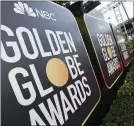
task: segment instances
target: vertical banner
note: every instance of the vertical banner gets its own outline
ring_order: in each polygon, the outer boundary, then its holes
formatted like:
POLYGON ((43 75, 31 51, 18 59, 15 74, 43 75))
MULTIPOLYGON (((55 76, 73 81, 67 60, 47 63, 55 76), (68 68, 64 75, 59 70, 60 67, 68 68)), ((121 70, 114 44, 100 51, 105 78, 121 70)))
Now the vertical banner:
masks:
POLYGON ((84 18, 91 40, 92 44, 94 48, 101 71, 106 85, 109 88, 111 88, 115 83, 122 73, 123 71, 123 66, 119 52, 113 35, 110 25, 104 21, 90 15, 86 14, 85 13, 84 18))
POLYGON ((74 16, 65 8, 53 3, 47 1, 43 2, 14 2, 2 1, 1 4, 1 75, 1 117, 2 115, 1 122, 2 126, 45 126, 52 125, 50 126, 63 125, 67 126, 71 125, 74 126, 83 125, 100 100, 100 90, 84 45, 77 25, 74 16))
POLYGON ((125 43, 125 37, 122 32, 121 28, 117 26, 111 25, 111 27, 113 31, 113 33, 115 37, 119 50, 123 61, 124 66, 127 67, 128 65, 131 61, 131 59, 128 53, 125 43))

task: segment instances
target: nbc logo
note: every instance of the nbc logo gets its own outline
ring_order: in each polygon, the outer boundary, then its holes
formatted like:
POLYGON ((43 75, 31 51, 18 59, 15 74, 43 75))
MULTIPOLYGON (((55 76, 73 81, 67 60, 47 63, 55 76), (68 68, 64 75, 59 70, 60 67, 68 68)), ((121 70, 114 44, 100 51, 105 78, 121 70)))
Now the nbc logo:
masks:
POLYGON ((36 17, 36 14, 34 13, 32 8, 30 7, 25 3, 24 4, 21 2, 17 2, 19 3, 14 3, 14 11, 17 13, 30 16, 35 17, 36 17))
POLYGON ((55 14, 42 10, 38 10, 36 7, 34 10, 30 7, 29 8, 28 4, 20 2, 16 3, 14 3, 14 11, 19 14, 30 16, 35 17, 39 17, 50 20, 56 21, 56 19, 55 14))

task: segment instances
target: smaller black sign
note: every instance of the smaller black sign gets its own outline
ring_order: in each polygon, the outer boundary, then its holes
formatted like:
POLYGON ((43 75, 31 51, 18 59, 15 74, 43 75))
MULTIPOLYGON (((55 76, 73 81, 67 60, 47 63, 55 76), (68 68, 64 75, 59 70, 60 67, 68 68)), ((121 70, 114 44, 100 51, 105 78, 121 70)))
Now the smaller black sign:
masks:
POLYGON ((111 88, 115 83, 122 73, 123 69, 123 65, 121 59, 118 48, 117 47, 113 34, 109 24, 102 20, 87 14, 85 14, 84 17, 84 19, 86 23, 88 31, 89 32, 92 44, 97 57, 98 62, 101 69, 101 70, 106 86, 109 88, 111 88))
POLYGON ((128 65, 131 61, 131 59, 128 53, 125 42, 125 37, 123 33, 122 32, 121 28, 117 26, 111 25, 111 27, 113 31, 113 33, 117 42, 118 47, 121 55, 124 66, 127 67, 128 65))

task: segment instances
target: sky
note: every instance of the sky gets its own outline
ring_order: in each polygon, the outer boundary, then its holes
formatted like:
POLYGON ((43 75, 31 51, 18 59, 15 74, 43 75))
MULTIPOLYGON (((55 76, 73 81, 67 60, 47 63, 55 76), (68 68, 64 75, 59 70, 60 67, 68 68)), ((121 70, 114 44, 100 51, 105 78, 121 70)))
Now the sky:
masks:
MULTIPOLYGON (((117 25, 118 24, 116 20, 115 15, 113 10, 109 11, 108 13, 104 14, 104 17, 107 22, 117 25)), ((134 16, 134 11, 133 13, 134 10, 133 9, 134 5, 133 7, 133 2, 131 1, 127 2, 124 2, 124 5, 128 14, 129 18, 130 18, 134 17, 133 14, 134 16)), ((122 6, 120 4, 119 8, 120 6, 121 13, 124 21, 128 20, 127 19, 127 17, 124 11, 122 6)), ((110 2, 102 2, 100 3, 102 4, 95 8, 95 9, 99 10, 100 9, 108 4, 110 2)))

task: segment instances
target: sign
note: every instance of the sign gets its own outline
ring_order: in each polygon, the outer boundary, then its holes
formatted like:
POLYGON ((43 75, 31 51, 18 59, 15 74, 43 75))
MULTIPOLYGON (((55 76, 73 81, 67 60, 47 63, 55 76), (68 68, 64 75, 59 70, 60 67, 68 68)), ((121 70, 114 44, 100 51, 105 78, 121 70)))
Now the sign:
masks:
POLYGON ((50 2, 46 1, 44 2, 2 2, 1 11, 2 12, 1 19, 2 19, 1 32, 2 39, 1 46, 1 74, 2 74, 1 78, 2 86, 1 84, 2 106, 1 110, 2 112, 2 125, 4 126, 8 125, 17 126, 26 126, 37 125, 41 126, 50 125, 79 125, 84 124, 86 120, 94 109, 98 103, 100 99, 100 90, 84 45, 77 25, 74 16, 65 8, 50 2))
POLYGON ((85 14, 84 17, 84 19, 86 23, 88 31, 89 32, 92 44, 97 57, 98 62, 103 76, 105 83, 108 88, 112 88, 112 87, 115 83, 119 77, 122 73, 123 69, 123 66, 117 46, 113 35, 109 24, 104 21, 92 16, 85 14))
POLYGON ((124 66, 127 67, 131 60, 131 58, 129 56, 125 43, 125 37, 122 32, 121 28, 113 25, 111 25, 111 27, 113 31, 115 38, 117 42, 117 44, 119 48, 119 49, 122 59, 124 66))
POLYGON ((94 9, 90 11, 89 14, 90 15, 91 15, 98 18, 102 20, 105 20, 104 17, 103 13, 101 11, 94 9))

